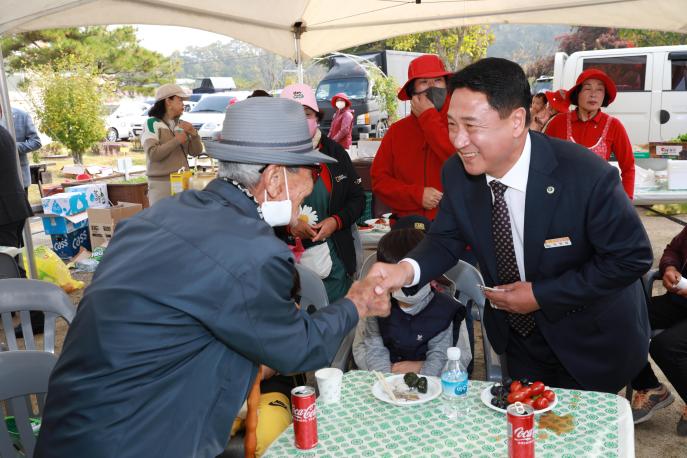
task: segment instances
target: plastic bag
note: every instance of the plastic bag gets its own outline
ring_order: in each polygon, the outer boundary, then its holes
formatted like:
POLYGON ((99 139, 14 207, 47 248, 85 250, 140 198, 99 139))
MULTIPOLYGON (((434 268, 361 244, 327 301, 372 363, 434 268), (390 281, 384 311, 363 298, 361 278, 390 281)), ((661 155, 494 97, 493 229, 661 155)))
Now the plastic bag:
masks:
MULTIPOLYGON (((46 246, 39 246, 34 249, 37 273, 40 280, 47 281, 59 286, 68 293, 80 289, 84 288, 85 284, 84 282, 73 279, 66 264, 60 259, 56 253, 46 246)), ((24 268, 28 273, 29 269, 26 256, 22 256, 24 263, 24 268)))

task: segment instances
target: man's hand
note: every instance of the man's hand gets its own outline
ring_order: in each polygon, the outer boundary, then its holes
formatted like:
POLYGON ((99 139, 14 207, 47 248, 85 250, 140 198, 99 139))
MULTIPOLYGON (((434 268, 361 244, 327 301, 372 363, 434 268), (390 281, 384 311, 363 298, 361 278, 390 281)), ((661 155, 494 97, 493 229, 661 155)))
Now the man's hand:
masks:
POLYGON ((384 317, 389 315, 390 311, 390 305, 389 294, 377 294, 375 290, 380 280, 379 276, 373 276, 369 275, 362 280, 354 282, 348 292, 346 298, 350 299, 357 308, 360 319, 370 316, 377 316, 384 317))
POLYGON ((193 136, 197 135, 197 131, 196 130, 192 125, 192 124, 186 121, 180 120, 178 124, 178 126, 182 128, 187 134, 188 135, 193 136))
POLYGON ((413 95, 410 101, 411 111, 417 118, 425 111, 429 109, 435 109, 434 105, 429 99, 424 92, 413 95))
POLYGON ((388 295, 390 292, 395 291, 412 282, 414 278, 414 271, 412 265, 407 262, 400 262, 396 264, 388 264, 378 262, 373 265, 366 278, 371 277, 376 278, 378 283, 375 289, 375 293, 379 295, 388 295))
POLYGON ((673 266, 669 266, 665 269, 662 281, 663 281, 663 285, 668 291, 673 292, 677 292, 676 286, 679 281, 681 276, 678 270, 673 266))
POLYGON ((291 226, 290 229, 292 235, 299 238, 304 239, 311 239, 317 235, 317 232, 305 221, 299 219, 297 224, 291 226))
POLYGON ((504 291, 494 291, 484 290, 485 295, 493 307, 507 312, 525 314, 536 311, 540 308, 533 293, 531 282, 517 282, 509 284, 496 286, 494 287, 504 291))
POLYGON ((433 209, 437 207, 443 195, 443 193, 432 187, 425 187, 423 193, 422 204, 425 209, 429 210, 433 209))
POLYGON ((401 361, 391 365, 391 373, 401 373, 406 374, 404 373, 412 372, 419 373, 423 365, 423 361, 401 361))
POLYGON ((318 223, 313 226, 313 230, 317 231, 317 235, 312 239, 313 242, 324 241, 333 233, 338 229, 338 224, 335 218, 329 217, 318 223))

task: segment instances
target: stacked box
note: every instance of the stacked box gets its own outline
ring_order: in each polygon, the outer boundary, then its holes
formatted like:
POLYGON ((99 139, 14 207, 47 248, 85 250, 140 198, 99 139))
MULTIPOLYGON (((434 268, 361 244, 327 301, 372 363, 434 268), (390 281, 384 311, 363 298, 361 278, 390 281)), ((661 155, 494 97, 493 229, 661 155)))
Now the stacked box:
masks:
POLYGON ((91 247, 88 229, 87 227, 82 227, 71 232, 60 234, 51 234, 52 248, 61 259, 67 260, 75 256, 79 251, 82 246, 90 251, 91 247))
POLYGON ((142 210, 142 205, 136 203, 120 202, 116 205, 108 208, 88 208, 89 228, 92 246, 97 247, 109 242, 113 235, 117 223, 122 220, 132 216, 142 210))
POLYGON ((69 216, 77 214, 86 211, 88 207, 88 203, 86 199, 86 194, 82 192, 64 192, 41 198, 43 211, 46 215, 69 216))
POLYGON ((82 192, 86 195, 86 200, 88 204, 88 208, 104 208, 109 207, 109 202, 108 198, 107 185, 106 183, 91 183, 82 185, 72 186, 68 188, 68 192, 82 192))
POLYGON ((65 234, 87 226, 88 224, 87 212, 83 212, 76 215, 68 216, 60 216, 50 215, 41 217, 45 233, 49 235, 65 234))

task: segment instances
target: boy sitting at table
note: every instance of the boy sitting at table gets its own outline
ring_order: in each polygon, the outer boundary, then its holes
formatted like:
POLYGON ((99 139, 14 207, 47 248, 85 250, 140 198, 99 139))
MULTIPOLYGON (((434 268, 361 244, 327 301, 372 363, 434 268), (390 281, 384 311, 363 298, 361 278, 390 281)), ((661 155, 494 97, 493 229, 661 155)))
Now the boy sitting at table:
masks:
MULTIPOLYGON (((439 376, 446 361, 446 350, 454 344, 453 323, 457 316, 461 318, 465 316, 464 306, 450 296, 432 289, 430 283, 411 296, 407 296, 400 290, 393 293, 391 300, 391 312, 388 317, 367 319, 364 343, 367 369, 388 373, 401 373, 413 372, 424 375, 439 376)), ((377 261, 395 264, 404 258, 424 238, 424 232, 414 228, 404 228, 391 231, 380 240, 377 253, 377 261)))

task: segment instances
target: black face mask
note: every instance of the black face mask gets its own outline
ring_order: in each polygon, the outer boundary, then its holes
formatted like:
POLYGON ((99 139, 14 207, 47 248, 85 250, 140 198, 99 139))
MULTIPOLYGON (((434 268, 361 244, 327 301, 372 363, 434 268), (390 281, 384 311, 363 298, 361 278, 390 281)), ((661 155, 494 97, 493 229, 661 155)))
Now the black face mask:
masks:
POLYGON ((423 92, 432 103, 438 111, 441 111, 445 102, 447 94, 447 89, 433 86, 427 89, 423 92))

